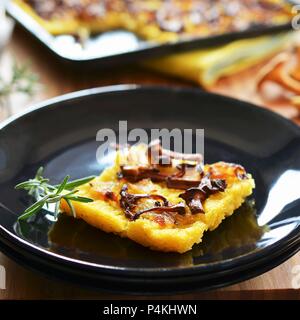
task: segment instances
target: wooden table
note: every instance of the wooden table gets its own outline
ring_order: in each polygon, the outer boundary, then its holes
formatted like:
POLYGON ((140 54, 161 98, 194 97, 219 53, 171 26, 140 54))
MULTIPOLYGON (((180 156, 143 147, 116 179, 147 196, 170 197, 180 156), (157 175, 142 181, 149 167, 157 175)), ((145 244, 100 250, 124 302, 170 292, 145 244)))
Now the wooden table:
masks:
MULTIPOLYGON (((25 32, 17 28, 4 54, 2 68, 6 68, 11 62, 13 55, 18 62, 31 61, 32 69, 39 74, 41 86, 33 102, 40 101, 46 98, 81 89, 106 85, 126 83, 153 84, 193 86, 189 83, 162 76, 139 68, 130 66, 119 69, 76 71, 58 64, 56 59, 45 49, 25 32)), ((0 290, 0 299, 74 299, 78 298, 87 299, 91 298, 102 299, 116 299, 120 298, 127 299, 132 297, 128 296, 113 295, 90 290, 56 280, 46 278, 34 272, 27 270, 0 253, 0 264, 6 268, 6 290, 0 290)), ((294 276, 292 272, 293 267, 300 265, 300 252, 280 266, 256 278, 223 289, 202 293, 172 296, 175 299, 205 299, 216 298, 220 299, 251 298, 275 299, 280 298, 300 298, 300 290, 292 289, 292 280, 294 276)), ((14 102, 14 113, 25 107, 30 102, 22 100, 22 103, 14 102)))

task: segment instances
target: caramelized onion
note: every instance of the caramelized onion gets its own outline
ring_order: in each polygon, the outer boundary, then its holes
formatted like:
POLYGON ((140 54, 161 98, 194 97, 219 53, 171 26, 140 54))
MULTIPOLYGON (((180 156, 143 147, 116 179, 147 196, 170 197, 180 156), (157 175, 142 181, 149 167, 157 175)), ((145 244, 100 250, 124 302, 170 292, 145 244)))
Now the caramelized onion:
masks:
POLYGON ((131 220, 135 220, 140 217, 143 213, 153 212, 166 214, 168 213, 175 212, 184 215, 185 213, 185 207, 184 203, 180 203, 175 205, 170 205, 167 199, 161 195, 151 194, 134 194, 128 193, 128 187, 125 183, 122 188, 120 194, 121 195, 120 204, 121 208, 125 211, 125 216, 131 220), (142 199, 150 199, 157 200, 154 207, 139 211, 136 211, 137 203, 142 199))
POLYGON ((200 213, 204 213, 203 205, 202 204, 210 195, 220 191, 223 192, 227 185, 225 179, 210 179, 209 174, 204 176, 200 183, 201 184, 197 187, 187 189, 184 193, 180 194, 179 197, 185 200, 187 204, 190 209, 192 214, 200 213))
POLYGON ((124 210, 125 214, 126 217, 132 220, 134 220, 137 218, 135 217, 136 213, 134 211, 138 203, 141 199, 151 199, 159 201, 155 204, 160 207, 160 200, 163 204, 163 206, 168 206, 168 202, 166 198, 160 195, 150 194, 134 194, 128 193, 128 187, 125 183, 121 189, 120 196, 121 196, 120 201, 120 205, 123 210, 124 210))
POLYGON ((178 203, 180 204, 165 206, 159 206, 143 210, 136 213, 135 212, 134 219, 134 220, 138 218, 141 215, 145 213, 151 212, 160 213, 170 213, 172 212, 177 213, 181 215, 184 215, 185 213, 185 204, 183 203, 178 203))

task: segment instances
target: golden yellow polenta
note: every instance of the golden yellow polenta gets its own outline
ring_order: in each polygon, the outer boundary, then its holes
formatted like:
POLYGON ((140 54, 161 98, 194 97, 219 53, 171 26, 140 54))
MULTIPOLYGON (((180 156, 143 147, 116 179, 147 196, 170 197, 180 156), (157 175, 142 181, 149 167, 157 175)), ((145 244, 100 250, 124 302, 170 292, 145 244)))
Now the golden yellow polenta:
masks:
MULTIPOLYGON (((204 231, 213 230, 218 227, 224 218, 231 215, 244 202, 246 197, 250 195, 254 187, 254 181, 249 173, 242 180, 234 175, 226 175, 228 170, 232 168, 232 164, 227 164, 222 162, 204 166, 204 172, 214 169, 226 179, 227 186, 224 191, 211 194, 203 203, 204 213, 190 214, 188 207, 185 215, 171 214, 176 216, 175 222, 163 213, 148 212, 141 215, 135 220, 129 220, 120 204, 120 191, 126 182, 129 192, 136 195, 147 194, 164 196, 171 205, 187 203, 180 196, 184 190, 168 188, 164 182, 154 182, 149 179, 144 179, 134 182, 128 182, 125 178, 120 179, 118 175, 121 165, 121 157, 118 153, 114 166, 103 171, 101 175, 89 183, 78 188, 78 194, 95 200, 90 203, 72 202, 76 212, 76 218, 82 219, 89 224, 106 232, 111 232, 123 237, 129 238, 144 246, 161 251, 182 253, 191 249, 193 245, 201 242, 204 231)), ((153 207, 154 200, 142 201, 142 209, 153 207)), ((70 209, 66 202, 62 201, 61 206, 63 212, 70 214, 70 209)), ((137 152, 145 151, 144 147, 133 147, 141 149, 137 152)))
POLYGON ((220 3, 216 2, 212 11, 211 3, 200 0, 171 0, 167 1, 161 0, 137 0, 133 1, 121 0, 49 0, 45 1, 33 0, 12 0, 48 31, 53 34, 63 34, 67 33, 78 34, 83 29, 89 32, 97 33, 114 29, 125 29, 133 32, 145 39, 160 42, 176 41, 180 38, 201 37, 228 32, 243 30, 252 26, 253 21, 257 24, 263 24, 267 21, 271 24, 280 24, 289 22, 292 17, 291 5, 283 0, 249 0, 238 5, 234 0, 224 0, 220 3), (240 25, 243 20, 243 26, 240 25))

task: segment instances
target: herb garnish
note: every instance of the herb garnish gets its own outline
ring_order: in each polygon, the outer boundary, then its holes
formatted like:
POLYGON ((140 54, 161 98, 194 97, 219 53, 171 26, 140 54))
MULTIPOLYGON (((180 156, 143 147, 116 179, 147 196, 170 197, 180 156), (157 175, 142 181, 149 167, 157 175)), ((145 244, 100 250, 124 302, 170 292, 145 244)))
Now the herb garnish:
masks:
POLYGON ((31 216, 37 214, 44 206, 48 207, 50 203, 51 204, 55 204, 55 209, 53 214, 56 219, 59 212, 60 202, 62 199, 66 201, 74 217, 76 217, 76 213, 71 201, 83 202, 84 203, 93 202, 93 199, 76 195, 78 191, 73 189, 88 182, 95 178, 95 176, 91 176, 80 179, 69 181, 70 177, 68 174, 59 185, 53 185, 49 184, 49 179, 43 177, 43 167, 40 167, 37 172, 34 178, 27 181, 22 182, 15 186, 16 189, 23 189, 27 191, 29 195, 33 196, 37 201, 26 209, 21 216, 19 216, 18 220, 23 220, 27 219, 31 216))
MULTIPOLYGON (((15 93, 22 93, 26 95, 31 96, 34 94, 38 80, 38 76, 30 71, 29 64, 19 65, 15 60, 12 67, 12 73, 10 79, 4 80, 0 75, 0 106, 6 106, 11 109, 10 100, 11 96, 15 93)), ((8 111, 11 113, 11 110, 8 111)))

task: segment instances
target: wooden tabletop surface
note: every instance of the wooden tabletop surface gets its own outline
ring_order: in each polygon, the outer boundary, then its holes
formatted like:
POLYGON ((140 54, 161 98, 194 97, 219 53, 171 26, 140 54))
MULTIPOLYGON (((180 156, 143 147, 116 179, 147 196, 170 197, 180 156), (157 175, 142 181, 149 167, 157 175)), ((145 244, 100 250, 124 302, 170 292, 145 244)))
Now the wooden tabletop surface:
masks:
MULTIPOLYGON (((12 62, 13 56, 20 64, 30 60, 32 68, 39 76, 40 86, 36 95, 32 100, 26 100, 22 97, 16 97, 13 104, 13 111, 18 112, 30 104, 65 93, 86 88, 116 84, 130 83, 193 86, 197 85, 166 77, 140 68, 136 66, 130 66, 105 70, 75 70, 61 64, 43 47, 23 30, 16 28, 12 38, 4 52, 0 69, 7 69, 12 62)), ((0 289, 0 299, 87 299, 91 298, 98 299, 128 299, 133 297, 109 294, 80 287, 69 283, 47 278, 35 272, 28 270, 17 264, 0 252, 0 266, 4 266, 6 271, 6 290, 0 289)), ((285 298, 293 298, 300 299, 300 289, 294 290, 295 276, 292 271, 300 265, 300 252, 280 266, 258 277, 229 287, 209 292, 172 296, 175 299, 186 299, 193 298, 198 299, 221 298, 260 298, 270 299, 285 298)), ((142 298, 140 295, 133 298, 142 298)))

